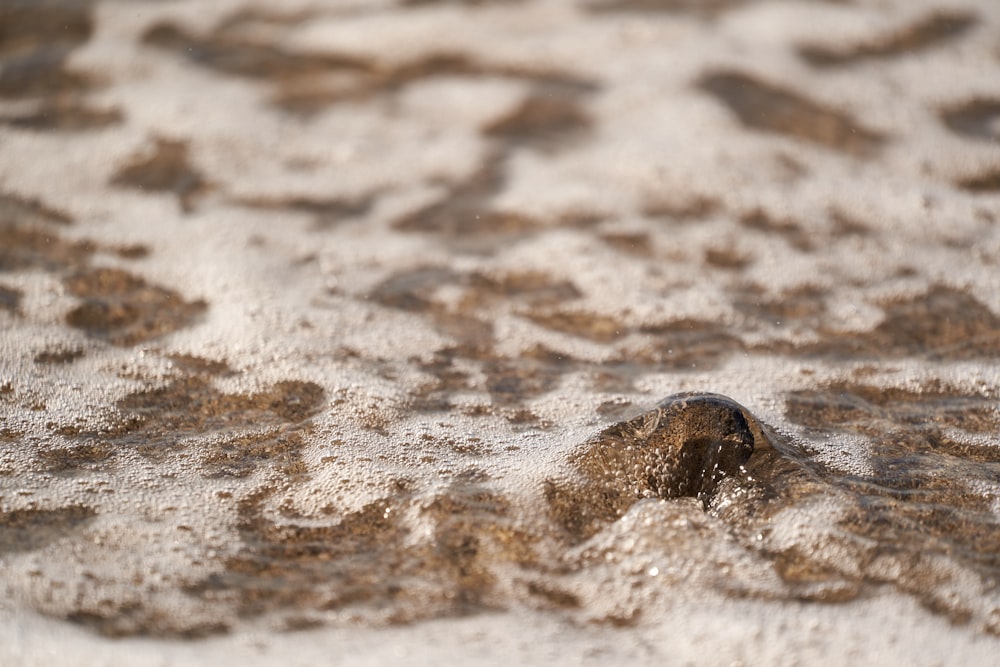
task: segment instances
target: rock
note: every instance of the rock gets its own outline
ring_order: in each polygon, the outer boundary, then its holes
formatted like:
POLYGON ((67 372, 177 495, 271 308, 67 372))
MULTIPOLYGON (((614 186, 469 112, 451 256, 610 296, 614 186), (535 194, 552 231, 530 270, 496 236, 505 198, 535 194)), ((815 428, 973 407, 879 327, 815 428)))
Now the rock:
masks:
POLYGON ((670 395, 651 410, 637 417, 613 424, 585 442, 569 460, 580 476, 575 480, 549 480, 546 484, 546 494, 553 518, 577 538, 586 538, 599 528, 599 523, 616 520, 640 499, 694 497, 707 504, 724 477, 741 474, 754 449, 760 430, 756 421, 745 408, 727 397, 708 393, 670 395))

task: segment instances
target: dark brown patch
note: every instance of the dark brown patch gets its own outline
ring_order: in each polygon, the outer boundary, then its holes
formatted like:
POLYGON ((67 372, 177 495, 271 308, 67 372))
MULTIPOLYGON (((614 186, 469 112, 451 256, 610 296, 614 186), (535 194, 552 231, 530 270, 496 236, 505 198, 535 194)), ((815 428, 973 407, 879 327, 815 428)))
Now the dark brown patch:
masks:
POLYGON ((866 128, 854 118, 803 96, 798 93, 771 83, 761 81, 739 71, 719 70, 702 75, 697 85, 700 89, 712 95, 731 110, 743 125, 751 129, 779 134, 807 141, 861 158, 873 156, 885 139, 880 134, 866 128))
POLYGON ((241 616, 253 616, 281 609, 294 609, 298 612, 348 609, 362 614, 373 613, 392 623, 403 623, 426 618, 467 614, 495 607, 495 577, 487 566, 487 558, 521 562, 532 558, 524 537, 509 525, 507 501, 474 482, 458 482, 445 492, 425 499, 415 496, 407 483, 390 496, 343 515, 330 508, 334 523, 302 525, 274 522, 264 516, 263 501, 273 492, 263 489, 239 503, 241 552, 223 563, 224 569, 188 589, 191 594, 213 600, 221 596, 234 599, 241 616), (411 507, 433 528, 430 539, 409 540, 400 516, 411 507))
MULTIPOLYGON (((390 67, 382 67, 382 75, 369 84, 373 90, 393 91, 414 82, 434 77, 447 76, 464 76, 472 78, 497 77, 518 80, 531 85, 533 95, 543 96, 548 95, 573 99, 596 90, 597 86, 591 81, 579 78, 567 73, 540 68, 533 69, 479 62, 462 53, 439 52, 431 54, 390 67)), ((543 114, 533 118, 547 122, 551 115, 543 114)))
POLYGON ((505 5, 520 4, 525 0, 400 0, 400 5, 408 7, 414 7, 427 6, 439 4, 455 4, 471 6, 505 5))
MULTIPOLYGON (((488 244, 490 238, 520 236, 544 227, 544 223, 525 214, 480 208, 484 203, 473 188, 460 188, 444 201, 428 206, 398 219, 394 224, 395 228, 402 231, 414 231, 438 233, 443 235, 469 238, 476 237, 488 244)), ((476 247, 470 243, 469 248, 476 247)))
POLYGON ((645 202, 643 210, 644 215, 653 218, 662 218, 681 221, 682 220, 703 219, 716 213, 722 206, 720 201, 712 197, 705 196, 685 197, 677 198, 670 193, 659 193, 645 202))
POLYGON ((652 13, 666 12, 671 13, 687 13, 710 17, 742 5, 749 4, 755 0, 593 0, 585 5, 589 11, 597 13, 625 12, 652 13))
POLYGON ((956 184, 961 188, 974 193, 991 193, 1000 191, 1000 167, 987 169, 975 175, 962 178, 958 180, 956 184))
POLYGON ((425 267, 394 274, 369 293, 368 298, 382 305, 428 316, 440 332, 456 340, 456 345, 435 352, 430 361, 411 360, 434 378, 411 393, 409 407, 422 411, 446 410, 452 405, 450 397, 457 392, 488 391, 497 405, 510 405, 550 390, 572 360, 555 354, 532 351, 514 359, 497 356, 493 349, 493 333, 489 318, 490 309, 504 303, 529 311, 544 309, 578 298, 581 294, 571 282, 557 280, 543 272, 530 271, 491 275, 479 273, 464 274, 438 267, 425 267), (459 287, 464 291, 458 301, 440 302, 435 293, 443 286, 459 287), (465 370, 457 370, 461 360, 471 361, 485 376, 485 383, 473 381, 465 370))
POLYGON ((44 2, 9 2, 0 7, 0 98, 33 98, 33 102, 27 111, 0 116, 0 122, 16 127, 37 130, 88 131, 119 123, 122 115, 116 109, 99 109, 86 104, 85 95, 96 83, 95 78, 84 72, 68 67, 66 63, 73 51, 88 41, 93 31, 92 7, 94 3, 89 0, 48 0, 44 2))
POLYGON ((91 2, 86 1, 55 0, 48 2, 9 2, 0 7, 0 97, 46 96, 78 92, 88 84, 83 76, 65 68, 65 61, 70 52, 89 40, 93 30, 91 2))
MULTIPOLYGON (((24 293, 18 289, 0 285, 0 310, 4 310, 11 314, 18 314, 20 310, 20 303, 24 293)), ((0 266, 2 266, 2 259, 0 259, 0 266)))
POLYGON ((69 473, 102 465, 124 447, 154 461, 159 461, 191 445, 197 439, 202 442, 204 474, 211 477, 245 477, 260 469, 266 468, 291 476, 304 474, 305 468, 301 460, 305 421, 320 409, 326 392, 312 382, 290 381, 279 382, 254 394, 225 394, 216 389, 203 374, 179 377, 164 387, 136 392, 116 402, 117 424, 99 431, 89 430, 73 425, 58 430, 78 442, 74 447, 44 451, 39 455, 46 468, 54 472, 69 473))
POLYGON ((84 356, 84 351, 78 348, 53 348, 39 352, 34 359, 34 363, 39 364, 56 364, 58 365, 71 363, 76 360, 84 356))
POLYGON ((10 194, 0 193, 0 225, 70 225, 73 220, 67 213, 50 208, 38 199, 25 198, 10 194))
POLYGON ((305 9, 301 10, 287 10, 281 7, 274 6, 265 8, 253 7, 238 9, 232 14, 224 18, 215 28, 214 34, 228 40, 253 38, 262 34, 278 33, 284 29, 295 27, 318 16, 317 12, 305 9))
MULTIPOLYGON (((968 393, 940 381, 933 381, 918 389, 881 388, 870 385, 835 383, 816 390, 803 390, 791 393, 786 400, 786 416, 794 422, 819 431, 831 429, 878 437, 899 429, 929 429, 936 432, 943 428, 954 428, 973 433, 994 433, 1000 419, 1000 402, 982 395, 968 393)), ((1000 448, 983 448, 988 460, 1000 462, 1000 448)))
MULTIPOLYGON (((39 450, 37 458, 43 469, 49 472, 59 474, 70 474, 85 470, 91 471, 102 469, 106 463, 112 459, 115 453, 112 445, 107 442, 90 442, 68 447, 39 450)), ((59 429, 63 434, 71 436, 76 435, 74 426, 67 429, 59 429)))
POLYGON ((467 179, 452 186, 449 193, 439 201, 402 216, 393 223, 394 228, 403 231, 441 234, 447 237, 471 238, 492 249, 498 237, 521 236, 545 226, 543 222, 521 214, 496 210, 491 207, 490 202, 502 189, 506 180, 505 171, 505 156, 493 153, 485 158, 482 166, 467 179))
POLYGON ((849 358, 856 357, 916 356, 932 360, 951 360, 991 358, 1000 353, 1000 318, 970 294, 947 286, 935 285, 926 294, 891 300, 884 304, 885 318, 874 330, 863 333, 850 333, 820 330, 824 340, 794 349, 799 353, 849 358))
POLYGON ((202 66, 232 75, 277 80, 304 80, 332 72, 345 71, 350 72, 367 71, 371 66, 366 61, 348 56, 334 55, 308 55, 285 52, 279 48, 257 44, 233 34, 230 24, 227 20, 210 36, 202 37, 191 34, 171 23, 162 23, 152 26, 143 36, 143 43, 178 54, 202 66))
POLYGON ((191 325, 208 308, 204 301, 187 302, 174 291, 147 283, 141 278, 117 269, 90 269, 67 277, 63 282, 69 293, 83 300, 81 304, 67 314, 66 320, 69 325, 82 330, 91 336, 119 346, 129 346, 168 334, 191 325))
POLYGON ((706 249, 704 253, 704 261, 709 266, 726 270, 738 271, 744 269, 752 263, 752 258, 737 249, 728 247, 711 247, 706 249))
POLYGON ((98 514, 93 508, 81 505, 68 505, 60 508, 47 510, 39 509, 28 509, 16 510, 0 513, 0 554, 16 553, 40 549, 55 541, 71 535, 88 524, 98 514))
POLYGON ((459 352, 454 348, 447 349, 436 351, 430 361, 419 363, 420 369, 433 377, 432 381, 411 392, 409 400, 409 407, 414 410, 423 412, 446 411, 452 407, 452 397, 458 392, 467 391, 473 388, 472 381, 468 373, 456 368, 455 361, 459 352))
POLYGON ((583 293, 570 281, 556 279, 543 271, 524 271, 490 275, 475 273, 470 275, 467 283, 469 287, 469 296, 462 301, 465 307, 481 307, 499 300, 515 300, 537 306, 563 304, 581 297, 583 293))
POLYGON ((68 225, 73 221, 67 214, 49 207, 37 200, 0 193, 0 271, 16 271, 28 269, 56 270, 84 265, 96 248, 93 244, 85 241, 77 242, 64 241, 51 227, 68 225))
POLYGON ((70 242, 48 229, 12 224, 0 219, 0 271, 41 270, 54 271, 83 266, 97 248, 88 241, 70 242))
POLYGON ((920 599, 928 608, 958 621, 968 620, 971 613, 960 596, 949 594, 949 575, 934 564, 942 556, 979 574, 986 586, 994 586, 1000 577, 1000 530, 989 499, 976 490, 976 484, 996 485, 1000 480, 1000 452, 995 443, 976 444, 959 435, 956 439, 944 431, 949 428, 968 433, 995 434, 1000 406, 996 400, 962 391, 939 381, 915 390, 835 383, 821 389, 791 392, 786 399, 786 415, 795 422, 808 426, 813 434, 848 433, 869 437, 872 474, 863 476, 824 473, 828 480, 854 497, 853 507, 840 523, 845 532, 859 536, 865 545, 875 544, 878 558, 898 562, 897 568, 878 567, 878 559, 866 560, 862 550, 862 572, 875 583, 887 581, 920 599))
POLYGON ((554 86, 548 86, 537 92, 530 94, 520 105, 485 128, 486 136, 503 140, 508 145, 527 145, 548 149, 554 149, 571 142, 591 128, 590 116, 581 108, 579 91, 574 87, 558 88, 554 86))
MULTIPOLYGON (((7 428, 0 428, 0 442, 5 443, 15 442, 23 436, 23 432, 7 428)), ((10 468, 3 467, 5 468, 0 468, 0 476, 10 476, 14 474, 14 471, 10 468)), ((0 390, 0 400, 4 399, 4 393, 0 390)))
POLYGON ((589 488, 584 485, 571 483, 561 480, 548 479, 543 484, 543 496, 547 504, 549 519, 562 530, 571 542, 581 542, 596 533, 601 526, 614 521, 620 516, 614 509, 613 504, 609 505, 607 500, 599 496, 595 497, 589 488))
POLYGON ((497 405, 513 405, 546 393, 554 389, 567 364, 553 363, 549 361, 530 357, 515 359, 498 359, 487 362, 483 365, 483 370, 486 375, 486 388, 497 405))
POLYGON ((830 209, 830 217, 832 224, 832 235, 836 238, 840 238, 852 236, 867 236, 871 234, 871 230, 868 225, 849 214, 837 208, 830 209))
POLYGON ((125 259, 141 259, 147 257, 151 252, 148 246, 141 244, 132 244, 134 245, 117 246, 110 249, 114 254, 125 259))
POLYGON ((819 326, 821 316, 826 313, 825 298, 827 291, 817 286, 807 284, 787 291, 775 297, 767 297, 759 286, 750 287, 740 291, 734 301, 735 308, 743 313, 772 324, 808 320, 819 326))
MULTIPOLYGON (((993 513, 973 494, 968 493, 952 482, 932 493, 919 493, 912 497, 886 497, 873 493, 862 495, 854 509, 844 517, 841 527, 860 538, 857 542, 877 545, 868 553, 862 552, 862 558, 870 558, 876 563, 881 559, 895 565, 895 573, 884 567, 866 567, 863 571, 869 582, 894 584, 898 589, 913 596, 932 613, 944 616, 956 624, 964 624, 973 619, 975 601, 964 595, 956 594, 954 574, 940 565, 945 558, 977 576, 988 591, 997 585, 1000 568, 996 555, 1000 546, 1000 528, 993 513)), ((926 480, 942 474, 931 466, 912 476, 926 480)), ((896 465, 910 467, 915 463, 911 460, 901 460, 896 465)), ((951 471, 949 475, 961 475, 960 471, 951 471)))
POLYGON ((623 337, 629 333, 629 327, 618 318, 611 316, 577 310, 557 310, 550 312, 536 312, 525 313, 526 317, 536 324, 545 328, 602 343, 610 343, 623 337))
POLYGON ((612 232, 599 235, 602 240, 613 248, 622 252, 641 257, 650 257, 653 253, 653 242, 649 234, 642 232, 612 232))
POLYGON ((391 93, 416 81, 438 76, 465 76, 474 77, 493 76, 521 78, 544 85, 558 80, 572 80, 545 72, 530 72, 507 67, 479 64, 463 54, 447 53, 430 54, 405 63, 381 63, 368 58, 344 54, 306 54, 289 52, 274 44, 268 45, 247 37, 232 28, 231 21, 224 21, 208 36, 193 35, 172 24, 164 23, 152 27, 143 37, 144 43, 175 53, 203 66, 228 74, 269 81, 275 87, 273 102, 287 111, 306 114, 313 113, 332 103, 350 100, 362 100, 381 93, 391 93))
POLYGON ((89 40, 93 28, 89 2, 51 0, 47 2, 7 2, 0 10, 0 54, 7 55, 33 52, 39 48, 60 46, 67 47, 77 46, 89 40))
POLYGON ((539 272, 512 273, 494 276, 477 273, 461 274, 445 268, 430 266, 399 272, 376 286, 368 295, 369 299, 382 305, 406 311, 428 315, 440 332, 457 340, 464 353, 479 357, 490 354, 493 339, 492 326, 485 312, 487 308, 499 302, 510 301, 536 308, 568 301, 579 297, 580 293, 571 282, 554 280, 546 274, 539 272), (435 292, 445 286, 462 287, 464 292, 456 308, 439 301, 435 292))
POLYGON ((136 155, 116 172, 111 182, 115 185, 156 192, 169 192, 176 195, 183 210, 187 212, 193 210, 193 202, 195 197, 208 188, 208 184, 199 172, 190 165, 188 159, 188 150, 186 142, 157 138, 152 152, 136 155))
POLYGON ((442 286, 455 283, 460 279, 459 274, 448 268, 430 266, 398 272, 379 284, 368 294, 368 298, 382 305, 406 311, 417 312, 429 310, 433 304, 435 291, 442 286))
POLYGON ((226 361, 216 360, 188 354, 173 354, 168 356, 175 368, 188 375, 228 376, 236 373, 230 367, 226 361))
POLYGON ((338 76, 320 80, 316 77, 311 80, 280 82, 275 98, 276 104, 287 110, 299 113, 312 113, 332 103, 365 100, 380 94, 392 94, 413 83, 431 78, 448 76, 477 78, 493 76, 502 77, 545 77, 544 73, 531 74, 502 67, 495 67, 478 63, 464 54, 443 52, 424 55, 414 60, 396 64, 380 63, 373 61, 359 60, 358 71, 352 75, 342 73, 338 76))
MULTIPOLYGON (((197 64, 227 74, 270 82, 274 88, 272 99, 277 106, 287 111, 300 114, 312 114, 332 103, 350 100, 362 100, 384 90, 391 90, 412 80, 433 74, 467 73, 471 70, 468 61, 459 56, 437 55, 421 61, 400 66, 384 65, 368 58, 344 54, 313 54, 289 52, 274 44, 267 44, 244 34, 233 23, 242 13, 223 21, 214 31, 204 36, 194 35, 170 23, 162 23, 151 28, 143 37, 144 43, 173 53, 197 64)), ((293 25, 299 18, 267 21, 271 29, 293 25)))
POLYGON ((171 639, 194 640, 227 633, 230 628, 225 622, 180 615, 151 608, 136 602, 116 603, 105 601, 107 603, 92 605, 85 603, 81 604, 76 611, 65 615, 65 620, 92 630, 105 637, 115 639, 129 637, 154 637, 162 639, 171 639))
MULTIPOLYGON (((597 89, 593 83, 556 73, 522 71, 514 68, 481 66, 460 55, 442 55, 430 60, 400 66, 387 80, 394 86, 433 74, 458 74, 481 77, 498 76, 523 80, 532 86, 529 94, 522 104, 484 129, 492 145, 487 151, 478 169, 462 180, 452 185, 448 194, 436 202, 405 215, 394 222, 392 226, 401 231, 435 233, 450 237, 458 248, 488 254, 494 252, 498 238, 523 236, 546 226, 545 222, 520 213, 502 210, 492 205, 492 200, 501 193, 506 183, 506 164, 511 152, 523 146, 553 151, 580 137, 590 126, 589 117, 581 106, 583 97, 597 89)), ((564 220, 555 222, 578 223, 564 220)))
POLYGON ((542 584, 538 582, 529 582, 527 589, 528 593, 547 602, 549 606, 558 608, 571 609, 579 608, 581 604, 579 597, 571 592, 542 584))
POLYGON ((1000 99, 982 98, 976 98, 964 103, 947 108, 941 111, 941 119, 950 130, 960 135, 975 139, 982 139, 994 141, 1000 141, 1000 99))
POLYGON ((740 223, 747 228, 766 233, 780 235, 794 248, 802 252, 810 253, 815 249, 809 233, 803 229, 801 225, 793 220, 776 218, 761 209, 757 209, 740 217, 740 223))
POLYGON ((969 31, 978 21, 974 15, 958 11, 938 11, 908 26, 888 34, 857 45, 829 47, 817 45, 799 47, 799 54, 806 62, 816 67, 832 67, 848 65, 869 60, 892 58, 909 54, 934 47, 953 40, 969 31))
POLYGON ((154 440, 172 441, 191 436, 230 432, 239 429, 260 429, 300 422, 312 415, 321 407, 325 394, 321 387, 312 382, 294 381, 278 382, 262 392, 251 394, 225 394, 219 391, 204 377, 193 376, 180 378, 161 388, 142 391, 128 396, 116 403, 116 408, 129 416, 116 430, 116 437, 142 435, 142 438, 130 437, 132 441, 139 443, 154 440))
POLYGON ((301 453, 305 444, 300 433, 295 431, 286 433, 270 432, 238 435, 219 442, 213 442, 205 446, 206 452, 202 459, 205 475, 209 477, 227 477, 244 478, 263 467, 275 470, 289 478, 305 473, 305 466, 301 459, 301 453))
POLYGON ((745 349, 742 341, 724 326, 716 322, 690 319, 680 320, 642 326, 638 331, 650 337, 650 344, 625 361, 632 363, 673 370, 703 370, 713 367, 730 354, 745 349))
POLYGON ((561 228, 573 228, 583 230, 588 230, 595 227, 607 219, 607 215, 598 211, 592 210, 570 210, 559 215, 556 221, 561 228))
POLYGON ((47 100, 34 110, 27 113, 3 116, 0 121, 13 127, 33 130, 48 131, 53 130, 79 132, 97 130, 120 124, 124 117, 117 108, 97 108, 89 106, 77 99, 77 96, 65 96, 47 100))
POLYGON ((360 217, 366 215, 374 202, 374 195, 354 199, 335 198, 323 199, 304 197, 266 198, 246 199, 238 202, 243 205, 266 210, 288 210, 307 214, 313 216, 314 224, 317 229, 330 229, 346 219, 360 217))

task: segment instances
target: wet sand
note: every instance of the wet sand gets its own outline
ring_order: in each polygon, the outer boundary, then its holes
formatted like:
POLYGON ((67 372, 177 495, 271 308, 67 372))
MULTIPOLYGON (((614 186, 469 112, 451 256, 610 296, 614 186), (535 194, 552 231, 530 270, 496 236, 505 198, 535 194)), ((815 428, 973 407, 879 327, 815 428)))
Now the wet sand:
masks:
POLYGON ((278 8, 246 2, 52 2, 0 7, 0 173, 0 617, 0 662, 19 664, 255 664, 287 659, 380 665, 403 656, 418 663, 829 663, 988 664, 1000 646, 1000 269, 1000 11, 989 2, 617 1, 369 2, 298 0, 278 8))

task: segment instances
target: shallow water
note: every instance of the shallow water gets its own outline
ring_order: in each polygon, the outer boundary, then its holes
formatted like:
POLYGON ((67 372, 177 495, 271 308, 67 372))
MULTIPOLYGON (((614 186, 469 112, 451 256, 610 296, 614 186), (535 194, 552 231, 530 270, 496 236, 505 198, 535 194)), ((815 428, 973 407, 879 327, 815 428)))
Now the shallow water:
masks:
MULTIPOLYGON (((449 622, 487 636, 540 637, 539 653, 569 655, 598 627, 606 656, 645 662, 697 654, 698 618, 727 618, 736 638, 711 659, 774 662, 773 644, 793 646, 780 660, 817 659, 797 634, 809 613, 844 639, 843 654, 875 656, 916 628, 975 663, 1000 635, 1000 398, 1000 189, 998 10, 991 3, 689 2, 324 2, 302 0, 274 9, 227 2, 16 2, 0 9, 0 574, 9 612, 29 636, 48 637, 31 613, 82 628, 90 651, 105 637, 168 640, 261 636, 278 647, 293 630, 314 648, 326 645, 312 630, 362 629, 355 646, 374 663, 382 635, 400 649, 420 643, 399 627, 449 622), (876 639, 856 617, 857 609, 902 617, 876 639), (745 610, 789 629, 763 629, 745 610)), ((468 637, 452 645, 456 655, 485 661, 468 637)))

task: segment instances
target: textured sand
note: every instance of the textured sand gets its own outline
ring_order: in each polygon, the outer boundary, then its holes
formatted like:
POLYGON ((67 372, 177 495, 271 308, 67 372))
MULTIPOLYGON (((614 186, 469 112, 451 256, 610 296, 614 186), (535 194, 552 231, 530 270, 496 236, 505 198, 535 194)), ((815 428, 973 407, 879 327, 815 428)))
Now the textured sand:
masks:
POLYGON ((13 2, 1 9, 0 86, 0 591, 0 664, 99 664, 414 663, 987 664, 1000 648, 1000 428, 1000 6, 992 2, 541 1, 505 2, 192 2, 13 2), (730 395, 763 425, 747 468, 701 498, 649 498, 632 506, 629 489, 593 435, 684 390, 730 395))

